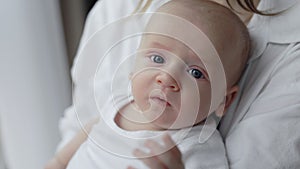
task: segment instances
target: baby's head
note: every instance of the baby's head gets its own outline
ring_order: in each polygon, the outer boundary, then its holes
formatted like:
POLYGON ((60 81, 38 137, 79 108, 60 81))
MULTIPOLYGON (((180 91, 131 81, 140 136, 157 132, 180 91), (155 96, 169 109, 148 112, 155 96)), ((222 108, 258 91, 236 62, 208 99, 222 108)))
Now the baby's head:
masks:
MULTIPOLYGON (((211 83, 206 67, 207 59, 202 60, 195 54, 195 50, 173 37, 160 35, 159 31, 182 29, 186 25, 178 25, 178 28, 168 26, 168 21, 163 20, 158 16, 153 16, 147 25, 146 32, 158 32, 158 34, 147 34, 143 35, 138 54, 136 58, 135 68, 131 77, 132 83, 132 91, 134 98, 134 102, 147 118, 152 119, 152 123, 160 127, 157 128, 181 128, 195 125, 204 120, 208 115, 211 103, 211 83)), ((212 2, 203 0, 172 0, 159 8, 157 12, 175 16, 190 22, 203 32, 211 42, 216 50, 222 63, 225 74, 227 89, 224 104, 225 109, 231 104, 238 90, 237 84, 245 65, 248 56, 249 46, 249 37, 247 29, 239 18, 227 8, 212 2)), ((202 39, 196 39, 195 41, 199 48, 205 43, 202 39)))

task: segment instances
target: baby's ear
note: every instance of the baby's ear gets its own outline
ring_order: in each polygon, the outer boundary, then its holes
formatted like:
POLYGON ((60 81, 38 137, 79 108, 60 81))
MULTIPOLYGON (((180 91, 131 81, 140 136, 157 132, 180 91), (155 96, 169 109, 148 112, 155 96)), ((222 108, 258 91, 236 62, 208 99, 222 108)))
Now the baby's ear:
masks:
POLYGON ((239 89, 240 88, 236 85, 227 90, 226 98, 225 99, 225 103, 222 103, 217 110, 216 113, 217 116, 222 117, 225 113, 231 104, 232 104, 236 97, 239 89))
POLYGON ((236 97, 239 90, 239 88, 236 84, 235 86, 231 87, 227 92, 225 103, 225 110, 229 109, 228 108, 233 102, 236 97))

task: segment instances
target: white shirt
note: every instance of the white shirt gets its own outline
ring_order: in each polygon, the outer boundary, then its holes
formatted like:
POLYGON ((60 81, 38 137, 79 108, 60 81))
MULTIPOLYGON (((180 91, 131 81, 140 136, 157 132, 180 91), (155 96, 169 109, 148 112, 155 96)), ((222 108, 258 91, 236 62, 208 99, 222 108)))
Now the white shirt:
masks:
POLYGON ((277 15, 269 17, 254 15, 248 26, 252 40, 252 54, 249 62, 249 66, 241 82, 241 86, 243 90, 240 97, 227 113, 221 124, 220 129, 225 141, 230 167, 234 169, 246 169, 250 168, 261 169, 265 168, 272 169, 292 168, 293 169, 300 168, 300 132, 298 131, 300 127, 300 23, 300 3, 294 0, 286 1, 279 1, 263 0, 260 4, 259 9, 269 9, 276 6, 275 12, 287 9, 287 11, 277 15))
MULTIPOLYGON (((297 0, 260 0, 259 9, 273 9, 273 13, 286 9, 288 10, 275 16, 264 16, 254 15, 248 26, 252 40, 252 48, 251 57, 249 61, 250 66, 247 71, 241 86, 243 90, 240 99, 237 99, 236 107, 233 105, 223 120, 220 129, 225 139, 225 141, 230 168, 244 169, 249 168, 299 168, 300 150, 299 151, 300 133, 296 130, 300 127, 299 110, 300 112, 299 68, 300 48, 298 43, 300 40, 300 19, 297 17, 300 16, 300 5, 297 0)), ((78 130, 78 117, 83 123, 93 116, 97 114, 97 108, 94 103, 93 98, 92 83, 86 84, 80 81, 76 81, 73 70, 73 77, 75 85, 75 95, 83 100, 78 101, 66 111, 65 116, 61 122, 60 128, 63 135, 63 140, 60 145, 61 146, 68 142, 78 130)), ((114 21, 123 16, 131 15, 139 1, 134 0, 129 2, 122 0, 99 0, 89 15, 82 38, 79 53, 84 47, 89 38, 105 25, 114 21)), ((103 88, 101 95, 103 100, 107 99, 109 87, 109 80, 108 76, 103 76, 102 81, 95 82, 98 88, 103 88)), ((147 11, 153 11, 165 1, 154 1, 147 11)), ((120 52, 130 53, 127 49, 136 49, 138 42, 130 44, 120 52)), ((93 69, 93 60, 88 62, 93 69)), ((93 79, 93 77, 87 77, 87 79, 93 79)), ((108 69, 111 62, 108 62, 108 69)), ((123 58, 115 58, 120 60, 123 58)))

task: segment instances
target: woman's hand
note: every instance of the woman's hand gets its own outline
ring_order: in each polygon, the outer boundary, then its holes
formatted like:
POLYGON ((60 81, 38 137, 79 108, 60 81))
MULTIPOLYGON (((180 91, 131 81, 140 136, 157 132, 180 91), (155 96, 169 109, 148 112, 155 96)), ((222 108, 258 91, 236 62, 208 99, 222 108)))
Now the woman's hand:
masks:
MULTIPOLYGON (((181 158, 182 156, 180 151, 170 136, 166 134, 162 137, 164 144, 164 146, 163 146, 152 140, 149 140, 145 142, 145 146, 149 149, 150 149, 150 153, 148 154, 138 149, 136 149, 133 153, 136 157, 140 158, 141 161, 150 168, 153 169, 184 169, 184 165, 181 158), (151 156, 147 158, 141 158, 139 157, 144 157, 147 156, 151 156), (162 150, 167 150, 165 152, 162 150)), ((126 169, 135 169, 134 167, 130 166, 126 169)))

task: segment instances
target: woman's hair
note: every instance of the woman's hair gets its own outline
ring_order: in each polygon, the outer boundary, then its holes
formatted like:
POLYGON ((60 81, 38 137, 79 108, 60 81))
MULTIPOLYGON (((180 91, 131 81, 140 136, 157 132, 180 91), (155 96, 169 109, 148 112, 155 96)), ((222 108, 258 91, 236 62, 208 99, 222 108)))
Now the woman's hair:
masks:
MULTIPOLYGON (((255 13, 261 15, 265 15, 269 16, 270 15, 275 15, 273 14, 268 13, 258 10, 253 1, 254 0, 236 0, 236 1, 242 9, 246 10, 246 11, 255 13)), ((234 9, 229 1, 230 0, 226 0, 227 3, 232 10, 234 10, 234 9)))
MULTIPOLYGON (((257 9, 253 1, 254 0, 236 0, 239 5, 245 10, 251 12, 262 15, 275 15, 273 14, 269 14, 264 12, 257 9)), ((133 13, 141 12, 145 12, 152 2, 154 0, 140 0, 140 1, 135 10, 133 13)), ((226 0, 227 3, 232 10, 234 10, 232 6, 229 1, 230 0, 226 0)))
POLYGON ((137 6, 134 12, 133 13, 141 12, 145 12, 152 2, 152 0, 146 0, 145 4, 144 5, 144 0, 140 0, 140 1, 137 6))

